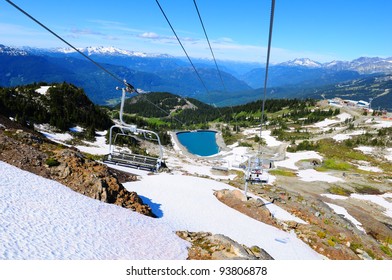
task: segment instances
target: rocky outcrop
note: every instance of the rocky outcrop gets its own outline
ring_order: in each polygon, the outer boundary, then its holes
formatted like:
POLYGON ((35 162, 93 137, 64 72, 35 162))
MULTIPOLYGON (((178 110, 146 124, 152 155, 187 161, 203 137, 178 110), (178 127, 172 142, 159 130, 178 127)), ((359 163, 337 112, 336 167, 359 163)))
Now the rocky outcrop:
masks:
MULTIPOLYGON (((118 205, 151 217, 155 217, 149 206, 144 204, 140 197, 134 192, 128 192, 116 177, 122 172, 111 170, 106 166, 86 157, 77 150, 54 144, 33 131, 10 128, 6 125, 7 129, 0 129, 0 160, 43 177, 57 181, 67 186, 77 192, 101 201, 118 205)), ((121 178, 127 178, 127 181, 132 180, 136 180, 136 176, 121 174, 121 178)))
POLYGON ((60 164, 56 167, 51 167, 51 176, 76 191, 85 195, 103 202, 115 204, 149 216, 154 216, 151 211, 151 208, 143 203, 137 193, 127 191, 113 174, 111 170, 107 166, 86 158, 80 153, 76 151, 68 149, 64 149, 56 152, 54 157, 60 164))
POLYGON ((239 190, 229 190, 225 189, 223 190, 215 191, 214 194, 218 200, 230 207, 244 214, 261 222, 278 227, 277 221, 272 216, 270 212, 263 201, 259 199, 249 198, 245 198, 243 192, 239 190))
POLYGON ((183 239, 192 243, 192 247, 189 250, 189 254, 188 259, 199 260, 273 260, 273 258, 265 251, 257 246, 249 247, 240 244, 226 236, 219 234, 214 234, 207 232, 198 232, 178 231, 177 235, 183 239))

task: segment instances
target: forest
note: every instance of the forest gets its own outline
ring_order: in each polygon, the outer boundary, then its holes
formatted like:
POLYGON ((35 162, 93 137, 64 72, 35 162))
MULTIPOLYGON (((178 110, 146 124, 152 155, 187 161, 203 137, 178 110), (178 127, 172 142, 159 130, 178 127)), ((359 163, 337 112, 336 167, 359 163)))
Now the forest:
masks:
POLYGON ((3 115, 13 118, 18 122, 24 125, 33 127, 33 124, 40 124, 47 123, 55 127, 61 131, 66 131, 71 127, 78 125, 84 127, 93 137, 96 129, 101 130, 108 129, 113 123, 105 110, 92 103, 83 90, 71 84, 63 83, 51 85, 46 94, 41 94, 35 91, 42 86, 49 86, 45 83, 34 84, 10 88, 0 88, 0 110, 3 115))

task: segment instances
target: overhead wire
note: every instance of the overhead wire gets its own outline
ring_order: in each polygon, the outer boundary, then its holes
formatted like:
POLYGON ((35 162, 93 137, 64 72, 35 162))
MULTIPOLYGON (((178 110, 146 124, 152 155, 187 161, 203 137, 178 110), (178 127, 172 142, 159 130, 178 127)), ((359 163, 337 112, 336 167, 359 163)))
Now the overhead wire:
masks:
POLYGON ((214 61, 215 65, 216 68, 220 78, 220 80, 225 91, 227 91, 225 84, 222 77, 221 72, 219 68, 213 51, 211 46, 210 41, 207 34, 203 21, 197 5, 196 0, 193 0, 194 4, 196 10, 202 27, 207 41, 209 46, 210 51, 214 61))
POLYGON ((43 28, 49 32, 67 45, 80 54, 98 67, 105 72, 121 83, 123 83, 123 80, 109 71, 100 64, 91 59, 91 58, 82 52, 67 41, 50 29, 35 18, 31 15, 15 4, 11 1, 10 0, 6 0, 6 2, 7 2, 15 8, 24 14, 43 28))
MULTIPOLYGON (((216 60, 215 54, 214 53, 208 36, 199 10, 197 5, 196 0, 193 0, 194 5, 196 10, 202 27, 208 44, 212 57, 214 61, 217 72, 220 78, 221 83, 225 93, 227 93, 228 92, 222 76, 221 71, 216 60)), ((234 112, 232 106, 230 106, 231 110, 234 116, 234 112)), ((237 124, 236 125, 237 127, 237 124)))
MULTIPOLYGON (((165 110, 149 100, 144 94, 140 94, 140 92, 130 84, 113 73, 97 62, 95 61, 63 38, 31 15, 27 12, 11 1, 9 0, 4 0, 22 13, 35 22, 50 33, 67 45, 92 63, 99 68, 109 75, 114 79, 122 84, 125 84, 127 91, 131 93, 134 92, 141 95, 146 101, 166 114, 169 115, 171 114, 165 110)), ((174 116, 173 118, 182 124, 185 124, 174 116)))
MULTIPOLYGON (((200 75, 199 72, 195 66, 185 48, 171 23, 163 9, 158 0, 155 0, 160 10, 167 22, 172 31, 176 38, 178 42, 185 54, 192 67, 201 83, 205 89, 208 95, 210 92, 207 87, 200 75)), ((214 106, 218 111, 220 115, 221 117, 222 115, 222 114, 218 107, 215 106, 215 103, 214 106)))
MULTIPOLYGON (((273 28, 274 17, 275 5, 275 0, 271 0, 271 6, 270 19, 269 30, 268 45, 267 49, 266 68, 264 82, 264 88, 262 106, 262 110, 260 124, 260 138, 262 138, 262 130, 264 118, 265 110, 265 105, 267 90, 268 74, 270 57, 271 47, 273 28)), ((259 154, 261 151, 261 144, 259 144, 259 154)))

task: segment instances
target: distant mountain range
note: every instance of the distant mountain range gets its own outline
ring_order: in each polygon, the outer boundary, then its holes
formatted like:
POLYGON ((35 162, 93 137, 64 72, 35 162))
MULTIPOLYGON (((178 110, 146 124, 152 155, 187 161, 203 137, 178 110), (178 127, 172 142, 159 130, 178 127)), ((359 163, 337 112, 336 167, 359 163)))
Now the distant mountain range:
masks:
MULTIPOLYGON (((150 54, 119 49, 112 47, 87 47, 79 50, 99 63, 122 79, 126 79, 131 84, 144 91, 161 91, 170 92, 182 96, 195 98, 211 104, 224 105, 232 105, 260 99, 260 90, 264 85, 265 67, 261 64, 255 63, 228 61, 218 61, 224 86, 212 60, 204 59, 192 59, 203 82, 200 81, 187 59, 163 54, 150 54)), ((16 48, 0 45, 0 86, 14 86, 38 82, 68 82, 84 88, 91 100, 98 104, 114 104, 120 98, 120 93, 114 89, 120 84, 74 50, 65 48, 59 49, 16 48)), ((298 59, 270 66, 268 85, 271 98, 302 96, 311 89, 377 76, 392 74, 392 58, 372 58, 362 57, 350 62, 346 61, 334 61, 326 63, 321 63, 305 58, 298 59)))

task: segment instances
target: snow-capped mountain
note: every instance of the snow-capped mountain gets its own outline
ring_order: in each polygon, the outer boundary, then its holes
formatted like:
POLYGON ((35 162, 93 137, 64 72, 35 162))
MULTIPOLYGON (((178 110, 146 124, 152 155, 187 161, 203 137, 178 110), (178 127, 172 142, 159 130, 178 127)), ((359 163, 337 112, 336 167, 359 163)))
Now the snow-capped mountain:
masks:
POLYGON ((322 67, 322 64, 308 58, 298 58, 296 59, 278 64, 278 65, 285 66, 301 66, 306 67, 317 68, 322 67))
MULTIPOLYGON (((112 46, 108 47, 100 46, 89 46, 91 47, 82 48, 78 48, 78 50, 90 56, 93 55, 100 55, 119 56, 140 57, 140 58, 153 57, 169 57, 168 55, 164 54, 157 54, 140 52, 121 49, 120 48, 116 48, 112 46)), ((54 50, 55 51, 66 54, 75 53, 77 52, 74 49, 70 48, 59 48, 54 50)))
POLYGON ((325 63, 321 63, 307 58, 299 58, 289 61, 278 64, 278 66, 298 67, 315 68, 320 68, 337 71, 343 71, 347 70, 351 71, 355 71, 361 74, 386 73, 392 73, 392 57, 387 58, 373 57, 361 57, 351 61, 339 61, 335 60, 330 62, 325 63))
POLYGON ((21 49, 18 49, 6 46, 0 44, 0 53, 1 55, 16 56, 24 56, 28 54, 27 52, 21 49))

